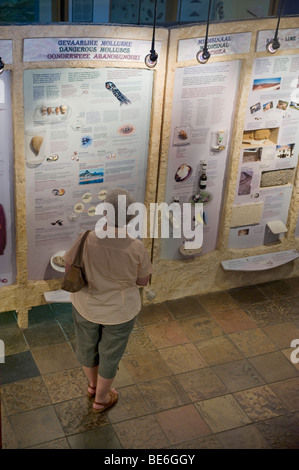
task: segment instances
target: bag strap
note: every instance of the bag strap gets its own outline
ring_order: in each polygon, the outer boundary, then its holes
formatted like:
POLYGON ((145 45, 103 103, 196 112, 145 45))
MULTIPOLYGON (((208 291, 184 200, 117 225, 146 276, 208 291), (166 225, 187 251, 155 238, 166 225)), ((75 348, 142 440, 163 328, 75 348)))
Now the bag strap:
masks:
POLYGON ((87 230, 82 237, 81 241, 79 246, 73 263, 72 264, 78 267, 80 267, 82 262, 82 255, 85 241, 88 235, 91 231, 92 230, 87 230))

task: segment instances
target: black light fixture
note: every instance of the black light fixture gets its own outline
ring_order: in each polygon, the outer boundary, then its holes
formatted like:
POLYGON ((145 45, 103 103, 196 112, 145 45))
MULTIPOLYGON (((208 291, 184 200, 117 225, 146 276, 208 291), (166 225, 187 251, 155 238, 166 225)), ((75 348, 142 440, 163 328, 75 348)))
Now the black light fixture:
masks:
POLYGON ((4 61, 3 63, 1 56, 0 59, 0 74, 2 74, 4 70, 4 65, 5 67, 4 61))
POLYGON ((280 7, 277 25, 275 34, 273 39, 269 41, 266 45, 266 50, 272 54, 274 54, 280 47, 280 43, 278 39, 278 32, 280 20, 282 12, 282 8, 283 6, 284 0, 281 0, 280 3, 280 7))
POLYGON ((152 44, 150 52, 150 54, 146 55, 145 59, 145 63, 147 67, 151 68, 155 67, 157 63, 158 55, 156 51, 155 50, 155 36, 156 20, 157 0, 155 0, 154 13, 153 35, 152 40, 152 44))
POLYGON ((207 44, 208 40, 208 32, 210 16, 211 2, 211 0, 209 0, 208 13, 205 42, 203 49, 197 52, 199 53, 196 54, 196 58, 198 62, 202 64, 206 63, 209 59, 210 57, 210 53, 208 50, 207 44))

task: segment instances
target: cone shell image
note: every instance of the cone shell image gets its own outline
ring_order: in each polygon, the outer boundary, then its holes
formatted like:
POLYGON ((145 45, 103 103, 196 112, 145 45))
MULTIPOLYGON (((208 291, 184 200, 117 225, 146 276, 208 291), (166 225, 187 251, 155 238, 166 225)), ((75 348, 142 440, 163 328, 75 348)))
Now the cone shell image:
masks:
POLYGON ((31 139, 32 150, 33 148, 33 150, 37 157, 38 155, 43 141, 43 137, 39 135, 35 136, 31 139))

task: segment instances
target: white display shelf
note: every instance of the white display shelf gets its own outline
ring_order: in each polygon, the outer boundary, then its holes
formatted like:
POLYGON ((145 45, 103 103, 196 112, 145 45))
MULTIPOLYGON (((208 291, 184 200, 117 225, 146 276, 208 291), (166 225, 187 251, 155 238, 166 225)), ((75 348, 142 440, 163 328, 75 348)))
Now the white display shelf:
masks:
POLYGON ((260 271, 274 268, 282 265, 292 261, 299 257, 299 254, 297 250, 289 250, 280 252, 242 258, 223 261, 220 263, 225 271, 260 271))

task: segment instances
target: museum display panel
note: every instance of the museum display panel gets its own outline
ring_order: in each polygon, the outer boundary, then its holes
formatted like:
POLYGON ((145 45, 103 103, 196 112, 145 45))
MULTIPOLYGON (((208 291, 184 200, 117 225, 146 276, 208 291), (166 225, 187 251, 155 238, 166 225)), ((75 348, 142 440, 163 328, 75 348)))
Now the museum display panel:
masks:
MULTIPOLYGON (((203 254, 216 249, 217 242, 219 218, 222 204, 222 196, 230 145, 231 129, 235 107, 236 94, 239 82, 240 61, 232 61, 204 65, 204 67, 183 67, 176 70, 175 79, 167 175, 166 203, 171 204, 174 200, 180 204, 188 203, 195 204, 199 203, 203 204, 204 242, 200 253, 203 254)), ((161 259, 179 259, 185 256, 180 248, 185 241, 183 238, 173 238, 162 240, 161 259)))
POLYGON ((77 238, 82 231, 94 229, 98 218, 96 212, 97 205, 104 200, 108 190, 120 185, 131 193, 136 201, 144 202, 146 181, 153 72, 147 69, 137 69, 103 68, 99 69, 79 68, 25 70, 24 75, 25 145, 26 175, 26 194, 27 212, 28 276, 29 280, 48 279, 62 276, 63 268, 57 261, 77 238))
POLYGON ((16 310, 20 326, 26 327, 29 308, 45 303, 45 293, 59 293, 64 270, 60 258, 81 231, 96 226, 96 205, 103 200, 108 189, 118 186, 126 188, 149 209, 151 204, 190 203, 193 208, 202 203, 203 240, 201 249, 191 254, 180 250, 185 241, 145 237, 144 242, 152 260, 154 271, 150 283, 141 293, 144 304, 168 300, 298 275, 298 184, 298 18, 288 18, 283 21, 280 48, 273 57, 266 51, 266 41, 274 35, 276 24, 274 19, 214 24, 210 25, 208 48, 212 51, 208 63, 199 64, 195 56, 204 45, 205 24, 156 29, 157 66, 152 69, 146 67, 144 59, 151 49, 152 28, 123 26, 69 25, 2 27, 0 45, 5 53, 5 74, 11 83, 11 108, 12 128, 0 131, 12 138, 11 149, 12 177, 9 191, 14 198, 10 211, 16 234, 16 269, 10 285, 0 286, 1 311, 16 310), (246 272, 243 261, 247 258, 256 263, 257 269, 246 272), (272 269, 261 269, 260 261, 267 263, 269 254, 273 263, 272 269))
POLYGON ((0 287, 14 284, 16 280, 15 255, 15 237, 14 214, 14 179, 13 156, 12 121, 11 88, 11 71, 4 71, 0 76, 0 115, 1 119, 0 134, 0 140, 1 144, 0 149, 0 287))

